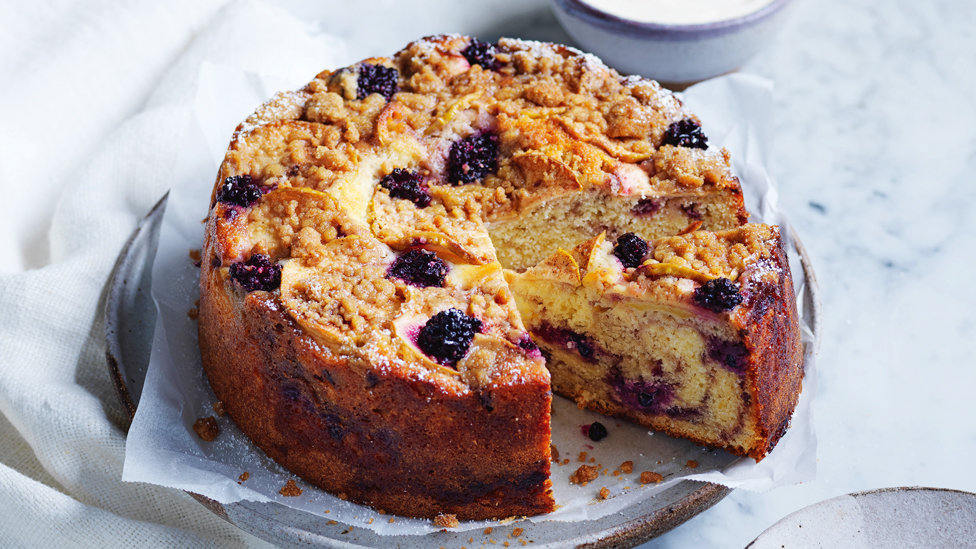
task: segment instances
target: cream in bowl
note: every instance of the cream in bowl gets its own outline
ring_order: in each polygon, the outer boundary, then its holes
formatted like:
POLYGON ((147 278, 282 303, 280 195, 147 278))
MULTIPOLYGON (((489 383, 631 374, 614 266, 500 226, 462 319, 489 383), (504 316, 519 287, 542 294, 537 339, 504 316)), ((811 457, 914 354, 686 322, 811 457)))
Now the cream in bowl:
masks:
POLYGON ((591 51, 621 72, 637 74, 673 84, 688 84, 736 70, 757 53, 776 33, 785 19, 791 0, 549 0, 555 15, 567 32, 584 50, 591 51))

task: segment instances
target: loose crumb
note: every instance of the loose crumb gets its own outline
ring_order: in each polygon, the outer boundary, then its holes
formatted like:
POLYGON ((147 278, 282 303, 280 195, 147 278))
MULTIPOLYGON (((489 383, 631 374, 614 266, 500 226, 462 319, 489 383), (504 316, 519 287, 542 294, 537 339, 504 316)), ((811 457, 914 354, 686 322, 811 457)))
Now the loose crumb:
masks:
POLYGON ((625 474, 631 474, 633 471, 633 462, 631 461, 625 461, 620 465, 619 469, 625 474))
POLYGON ((512 535, 515 538, 519 537, 524 532, 524 528, 518 527, 513 530, 512 535))
POLYGON ((245 471, 239 476, 239 480, 242 482, 247 481, 249 478, 249 472, 245 471))
POLYGON ((187 315, 191 320, 197 320, 199 317, 199 310, 195 308, 190 308, 192 309, 188 310, 187 315))
POLYGON ((698 462, 694 460, 688 460, 686 464, 687 467, 693 469, 698 467, 698 462))
POLYGON ((200 266, 202 260, 201 249, 189 249, 189 256, 196 266, 200 266))
POLYGON ((655 472, 645 471, 640 474, 640 483, 642 484, 659 483, 663 480, 663 476, 655 472))
POLYGON ((434 518, 434 525, 440 527, 451 528, 455 528, 459 526, 459 521, 455 514, 441 514, 434 518))
POLYGON ((286 497, 296 497, 301 495, 303 491, 295 483, 294 479, 289 479, 279 492, 282 495, 286 497))
POLYGON ((562 462, 561 464, 564 465, 568 464, 571 461, 567 458, 565 458, 562 462))
POLYGON ((487 527, 483 532, 484 535, 488 535, 492 533, 493 532, 493 528, 491 527, 487 527))
POLYGON ((583 465, 578 468, 574 474, 569 477, 570 484, 585 484, 597 478, 598 474, 596 468, 587 465, 583 465))
POLYGON ((197 419, 193 426, 193 429, 202 440, 209 442, 214 440, 219 435, 220 429, 214 417, 210 415, 210 417, 197 419))
POLYGON ((325 509, 324 514, 328 514, 332 511, 328 510, 326 510, 325 509))
POLYGON ((559 452, 555 445, 551 444, 550 446, 551 456, 552 461, 559 463, 559 452))
POLYGON ((587 452, 584 451, 579 453, 578 460, 580 462, 585 462, 587 457, 587 452))
POLYGON ((396 520, 392 517, 391 517, 388 522, 390 523, 394 523, 395 521, 396 520))
POLYGON ((509 547, 509 543, 510 542, 506 541, 502 543, 504 547, 509 547))
POLYGON ((380 509, 376 512, 381 515, 385 515, 386 513, 386 511, 382 509, 380 509))
POLYGON ((588 461, 591 463, 594 463, 595 462, 595 458, 591 457, 588 461))
POLYGON ((369 524, 373 524, 374 520, 374 518, 370 518, 367 523, 369 524))
POLYGON ((603 486, 600 490, 599 494, 601 499, 606 499, 609 497, 610 493, 609 489, 603 486))
POLYGON ((223 417, 226 413, 226 409, 224 403, 221 401, 216 401, 212 406, 213 410, 218 417, 223 417))
POLYGON ((614 477, 619 476, 621 471, 619 470, 614 470, 612 474, 614 477))
POLYGON ((331 520, 326 523, 329 525, 333 525, 338 524, 337 521, 333 520, 331 520))

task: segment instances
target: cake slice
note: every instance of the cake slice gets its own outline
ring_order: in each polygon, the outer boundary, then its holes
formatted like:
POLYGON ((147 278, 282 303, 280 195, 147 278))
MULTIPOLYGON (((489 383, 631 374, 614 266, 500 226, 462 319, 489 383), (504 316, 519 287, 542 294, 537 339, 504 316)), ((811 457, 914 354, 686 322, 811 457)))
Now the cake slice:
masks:
POLYGON ((752 224, 721 232, 696 231, 647 243, 630 233, 610 242, 602 234, 569 251, 561 250, 525 273, 506 273, 527 327, 546 357, 554 391, 596 412, 629 420, 655 430, 760 460, 770 452, 787 428, 801 387, 803 360, 792 281, 778 227, 752 224))

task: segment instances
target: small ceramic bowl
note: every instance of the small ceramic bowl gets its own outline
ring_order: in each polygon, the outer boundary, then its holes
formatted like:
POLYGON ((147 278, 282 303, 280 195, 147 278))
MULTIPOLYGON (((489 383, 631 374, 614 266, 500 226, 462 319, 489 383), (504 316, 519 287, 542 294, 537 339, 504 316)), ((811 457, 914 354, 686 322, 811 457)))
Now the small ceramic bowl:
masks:
POLYGON ((609 65, 623 73, 636 74, 670 84, 689 84, 733 71, 739 68, 769 42, 785 21, 792 0, 775 0, 759 10, 734 19, 698 24, 664 24, 639 22, 625 19, 597 9, 579 0, 550 0, 550 4, 559 22, 581 48, 598 56, 609 65))

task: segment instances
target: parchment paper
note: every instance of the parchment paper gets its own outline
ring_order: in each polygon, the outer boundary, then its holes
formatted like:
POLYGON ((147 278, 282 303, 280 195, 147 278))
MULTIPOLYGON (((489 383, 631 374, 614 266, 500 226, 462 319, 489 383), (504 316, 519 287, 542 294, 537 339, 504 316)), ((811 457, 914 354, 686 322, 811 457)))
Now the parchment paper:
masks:
MULTIPOLYGON (((222 433, 212 443, 201 440, 191 428, 196 419, 212 416, 215 399, 202 371, 197 343, 197 325, 187 314, 197 306, 199 272, 188 252, 202 246, 203 223, 217 170, 234 127, 275 91, 292 89, 314 75, 295 75, 295 79, 276 79, 204 62, 200 72, 194 116, 186 134, 164 218, 153 273, 153 297, 159 310, 150 364, 137 413, 128 434, 123 481, 152 483, 198 493, 225 504, 242 500, 271 501, 385 535, 421 534, 438 530, 430 521, 380 515, 370 508, 346 502, 312 486, 275 464, 241 434, 229 417, 217 417, 222 433), (278 491, 292 478, 303 491, 299 497, 284 497, 278 491), (247 481, 238 478, 247 471, 247 481)), ((553 413, 553 443, 567 464, 553 465, 553 490, 558 510, 529 520, 579 521, 601 518, 656 494, 682 479, 707 481, 758 492, 815 478, 816 442, 812 424, 812 404, 816 383, 813 335, 804 327, 806 351, 804 389, 788 433, 761 463, 656 434, 632 424, 577 409, 575 404, 554 396, 553 413), (585 486, 569 485, 568 478, 581 464, 579 454, 585 451, 587 465, 598 465, 607 473, 585 486), (596 444, 584 436, 580 427, 599 420, 609 428, 609 436, 596 444), (665 477, 661 484, 639 485, 640 472, 653 471, 665 477), (633 473, 613 475, 624 461, 633 461, 633 473), (597 494, 605 486, 611 496, 603 501, 597 494)), ((772 96, 771 83, 755 77, 734 74, 690 87, 682 97, 701 118, 711 146, 729 147, 754 220, 788 227, 786 217, 776 209, 776 191, 766 169, 772 96)), ((798 294, 802 291, 803 278, 795 251, 790 243, 791 264, 798 294)), ((463 522, 458 530, 481 529, 493 522, 463 522)))

